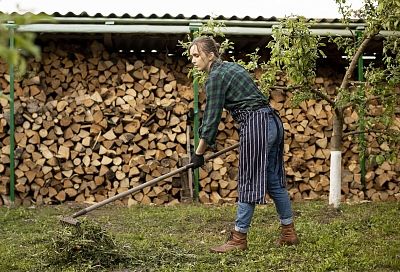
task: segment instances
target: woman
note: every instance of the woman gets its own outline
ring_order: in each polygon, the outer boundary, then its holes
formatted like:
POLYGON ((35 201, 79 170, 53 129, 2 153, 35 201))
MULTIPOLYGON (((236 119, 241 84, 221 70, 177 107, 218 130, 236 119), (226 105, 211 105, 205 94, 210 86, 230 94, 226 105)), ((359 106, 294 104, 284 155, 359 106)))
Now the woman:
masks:
POLYGON ((214 146, 223 108, 228 110, 236 122, 240 124, 240 144, 238 186, 239 197, 235 225, 227 242, 223 245, 211 248, 211 251, 221 253, 236 249, 247 250, 247 235, 251 222, 256 204, 264 204, 267 192, 274 201, 281 225, 281 235, 277 241, 277 245, 294 245, 299 243, 294 227, 291 204, 286 185, 283 161, 283 127, 280 118, 270 106, 266 97, 262 94, 249 74, 245 69, 236 63, 224 62, 220 59, 219 46, 212 37, 203 36, 193 40, 189 48, 192 63, 197 70, 206 71, 208 76, 205 86, 206 94, 206 105, 201 126, 199 130, 200 140, 191 161, 196 169, 204 164, 203 156, 208 146, 214 146))

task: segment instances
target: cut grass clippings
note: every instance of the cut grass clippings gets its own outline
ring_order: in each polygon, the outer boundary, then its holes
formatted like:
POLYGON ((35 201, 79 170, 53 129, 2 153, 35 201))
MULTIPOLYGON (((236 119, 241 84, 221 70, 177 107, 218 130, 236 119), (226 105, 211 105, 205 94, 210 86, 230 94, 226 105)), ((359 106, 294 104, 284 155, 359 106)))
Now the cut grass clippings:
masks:
POLYGON ((70 267, 75 267, 86 268, 86 270, 95 269, 106 269, 114 267, 118 265, 129 265, 130 261, 130 256, 128 252, 130 251, 130 246, 117 243, 114 237, 103 228, 99 224, 84 218, 78 226, 70 226, 64 224, 54 231, 50 232, 51 240, 46 246, 45 253, 42 258, 48 263, 48 267, 52 266, 61 268, 70 267))
POLYGON ((342 204, 340 210, 334 210, 328 207, 326 202, 295 202, 293 206, 296 214, 296 226, 301 242, 297 247, 277 247, 273 244, 279 233, 279 226, 274 204, 257 206, 251 230, 248 236, 249 250, 242 252, 233 252, 226 254, 211 254, 208 249, 225 241, 235 219, 236 206, 210 206, 195 204, 182 204, 174 206, 133 206, 129 208, 110 205, 98 209, 79 219, 82 223, 81 229, 70 229, 60 224, 59 217, 71 214, 83 207, 71 207, 67 205, 10 209, 0 206, 0 271, 112 271, 116 272, 139 271, 350 271, 400 271, 400 202, 350 204, 342 204))

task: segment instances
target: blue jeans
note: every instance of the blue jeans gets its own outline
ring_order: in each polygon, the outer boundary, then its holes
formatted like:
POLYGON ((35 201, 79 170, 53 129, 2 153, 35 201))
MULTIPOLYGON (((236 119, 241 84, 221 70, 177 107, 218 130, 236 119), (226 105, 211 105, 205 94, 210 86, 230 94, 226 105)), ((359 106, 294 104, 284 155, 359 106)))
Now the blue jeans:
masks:
MULTIPOLYGON (((281 224, 286 225, 293 223, 293 216, 291 204, 288 192, 282 181, 283 175, 285 175, 284 171, 280 171, 279 166, 283 167, 282 163, 283 147, 282 143, 283 137, 283 128, 279 119, 279 122, 273 122, 271 117, 268 134, 268 154, 267 179, 267 192, 274 202, 281 224)), ((248 203, 238 201, 237 214, 235 225, 235 230, 246 234, 249 229, 254 212, 255 207, 255 203, 248 203)))
MULTIPOLYGON (((247 233, 250 227, 256 204, 250 203, 238 202, 237 213, 235 224, 235 230, 242 233, 247 233)), ((283 199, 286 197, 282 193, 282 198, 275 203, 276 209, 279 215, 281 225, 288 225, 293 222, 293 218, 290 200, 286 191, 285 192, 287 197, 287 201, 283 199)))

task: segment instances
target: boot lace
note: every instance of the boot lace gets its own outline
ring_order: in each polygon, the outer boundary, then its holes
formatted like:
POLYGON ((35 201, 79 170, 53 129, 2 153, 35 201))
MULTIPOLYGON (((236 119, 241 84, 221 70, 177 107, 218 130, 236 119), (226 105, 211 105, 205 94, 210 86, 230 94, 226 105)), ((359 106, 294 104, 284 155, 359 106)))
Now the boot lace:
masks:
POLYGON ((227 242, 233 240, 233 232, 230 232, 228 237, 226 241, 227 242))

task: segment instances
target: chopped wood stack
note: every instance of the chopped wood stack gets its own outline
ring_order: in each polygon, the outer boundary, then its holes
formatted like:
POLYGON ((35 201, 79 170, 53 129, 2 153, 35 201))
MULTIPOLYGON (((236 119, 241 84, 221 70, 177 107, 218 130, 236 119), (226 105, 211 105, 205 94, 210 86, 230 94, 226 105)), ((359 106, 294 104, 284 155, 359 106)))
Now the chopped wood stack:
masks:
MULTIPOLYGON (((87 53, 83 49, 64 48, 51 44, 44 48, 42 62, 30 61, 27 75, 15 83, 16 161, 15 173, 17 201, 26 204, 49 204, 67 201, 88 202, 98 202, 178 168, 182 158, 187 157, 188 130, 192 130, 187 112, 193 107, 193 91, 187 78, 188 62, 181 58, 174 59, 161 55, 139 58, 107 53, 102 44, 93 41, 87 53)), ((304 199, 327 198, 329 189, 329 142, 331 134, 332 108, 322 101, 309 101, 296 108, 290 106, 290 95, 282 91, 272 91, 271 103, 279 112, 284 122, 285 134, 285 159, 290 195, 295 200, 304 199)), ((385 163, 367 171, 367 193, 361 190, 357 145, 347 140, 343 152, 344 163, 343 196, 347 199, 364 199, 381 200, 400 199, 399 164, 385 163)), ((237 194, 238 150, 223 155, 207 163, 200 170, 200 187, 199 198, 202 203, 236 202, 237 194)), ((176 203, 180 201, 182 185, 179 177, 172 177, 120 201, 123 205, 176 203)), ((0 206, 8 199, 4 196, 9 195, 9 102, 0 98, 0 206)), ((224 111, 217 138, 217 149, 222 149, 238 142, 239 137, 232 117, 224 111)), ((6 65, 0 62, 0 86, 7 93, 9 78, 6 65)), ((319 79, 318 84, 323 84, 328 90, 336 84, 329 79, 319 79)), ((358 118, 349 111, 346 115, 346 123, 349 127, 358 118)), ((201 91, 200 102, 204 109, 205 94, 201 91)), ((374 144, 371 149, 388 148, 381 144, 374 144)))
MULTIPOLYGON (((186 62, 181 61, 173 62, 170 58, 124 59, 109 55, 100 43, 92 43, 90 56, 85 56, 78 52, 73 54, 59 48, 44 48, 42 63, 30 62, 32 76, 17 82, 15 90, 16 128, 15 132, 16 152, 15 188, 18 196, 22 201, 47 204, 69 200, 92 202, 97 202, 176 169, 181 158, 188 155, 186 150, 188 121, 187 114, 193 99, 193 91, 187 87, 186 62)), ((123 202, 131 204, 136 202, 161 204, 171 202, 179 197, 181 185, 170 178, 151 188, 146 188, 123 202)), ((2 194, 7 194, 9 178, 9 141, 8 126, 9 112, 2 110, 0 131, 1 149, 0 172, 2 177, 0 190, 2 194)), ((1 82, 3 89, 7 87, 8 83, 3 76, 1 82)), ((8 102, 2 99, 2 108, 9 108, 8 102)), ((6 67, 2 64, 2 76, 6 67)))

